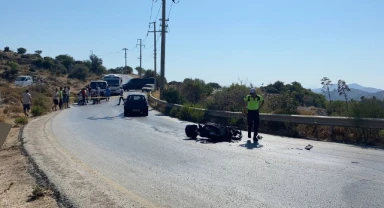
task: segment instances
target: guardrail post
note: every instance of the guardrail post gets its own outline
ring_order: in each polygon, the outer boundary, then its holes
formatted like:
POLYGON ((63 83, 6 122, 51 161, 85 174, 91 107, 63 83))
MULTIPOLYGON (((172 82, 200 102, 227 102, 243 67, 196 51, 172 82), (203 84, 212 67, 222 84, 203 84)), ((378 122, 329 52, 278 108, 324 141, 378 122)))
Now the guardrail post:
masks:
POLYGON ((336 140, 335 139, 334 126, 329 126, 329 134, 332 141, 336 140))

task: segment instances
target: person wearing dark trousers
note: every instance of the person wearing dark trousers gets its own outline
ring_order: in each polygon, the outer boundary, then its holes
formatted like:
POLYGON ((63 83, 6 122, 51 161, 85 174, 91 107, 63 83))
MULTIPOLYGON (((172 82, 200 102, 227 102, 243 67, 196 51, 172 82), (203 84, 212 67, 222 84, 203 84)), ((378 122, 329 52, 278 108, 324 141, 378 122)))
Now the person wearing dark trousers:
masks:
POLYGON ((110 87, 108 86, 105 92, 106 101, 109 102, 110 97, 111 93, 110 87))
POLYGON ((21 101, 23 105, 23 110, 26 117, 29 117, 29 114, 28 113, 30 109, 32 104, 32 100, 31 95, 29 92, 29 90, 26 90, 25 93, 22 94, 22 98, 21 101))
POLYGON ((262 96, 257 94, 255 89, 251 87, 250 92, 251 93, 244 98, 244 99, 247 111, 247 115, 248 133, 248 138, 252 138, 252 126, 254 130, 253 140, 255 146, 259 145, 258 140, 258 132, 260 119, 259 112, 260 107, 264 104, 264 100, 262 96))
POLYGON ((124 91, 122 87, 120 89, 120 96, 118 105, 120 105, 121 100, 122 100, 124 104, 124 96, 123 98, 124 91))
POLYGON ((62 110, 63 106, 63 89, 61 86, 58 92, 59 96, 59 109, 62 110))

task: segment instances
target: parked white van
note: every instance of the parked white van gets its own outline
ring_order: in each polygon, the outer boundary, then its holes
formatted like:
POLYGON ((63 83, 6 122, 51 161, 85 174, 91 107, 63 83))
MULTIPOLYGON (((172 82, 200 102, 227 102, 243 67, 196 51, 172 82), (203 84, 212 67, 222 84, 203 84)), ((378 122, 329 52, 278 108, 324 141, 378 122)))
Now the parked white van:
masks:
POLYGON ((31 76, 20 76, 16 78, 15 85, 18 86, 29 86, 33 84, 33 80, 31 76))

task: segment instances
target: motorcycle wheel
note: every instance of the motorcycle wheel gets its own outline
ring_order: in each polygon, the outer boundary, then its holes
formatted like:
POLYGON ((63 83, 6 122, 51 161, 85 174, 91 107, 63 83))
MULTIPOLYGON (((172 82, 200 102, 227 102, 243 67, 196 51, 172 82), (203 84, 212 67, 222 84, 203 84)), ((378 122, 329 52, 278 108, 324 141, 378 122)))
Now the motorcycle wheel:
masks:
POLYGON ((197 125, 187 125, 185 128, 185 132, 187 137, 194 139, 196 139, 198 135, 199 134, 195 131, 198 129, 197 125))

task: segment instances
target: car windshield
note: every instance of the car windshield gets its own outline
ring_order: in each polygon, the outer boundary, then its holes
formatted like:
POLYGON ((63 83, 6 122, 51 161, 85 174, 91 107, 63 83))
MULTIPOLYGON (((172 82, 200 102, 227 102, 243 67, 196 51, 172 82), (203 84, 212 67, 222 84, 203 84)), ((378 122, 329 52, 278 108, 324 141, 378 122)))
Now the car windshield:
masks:
POLYGON ((15 80, 18 81, 25 81, 26 79, 26 77, 19 77, 15 80))

